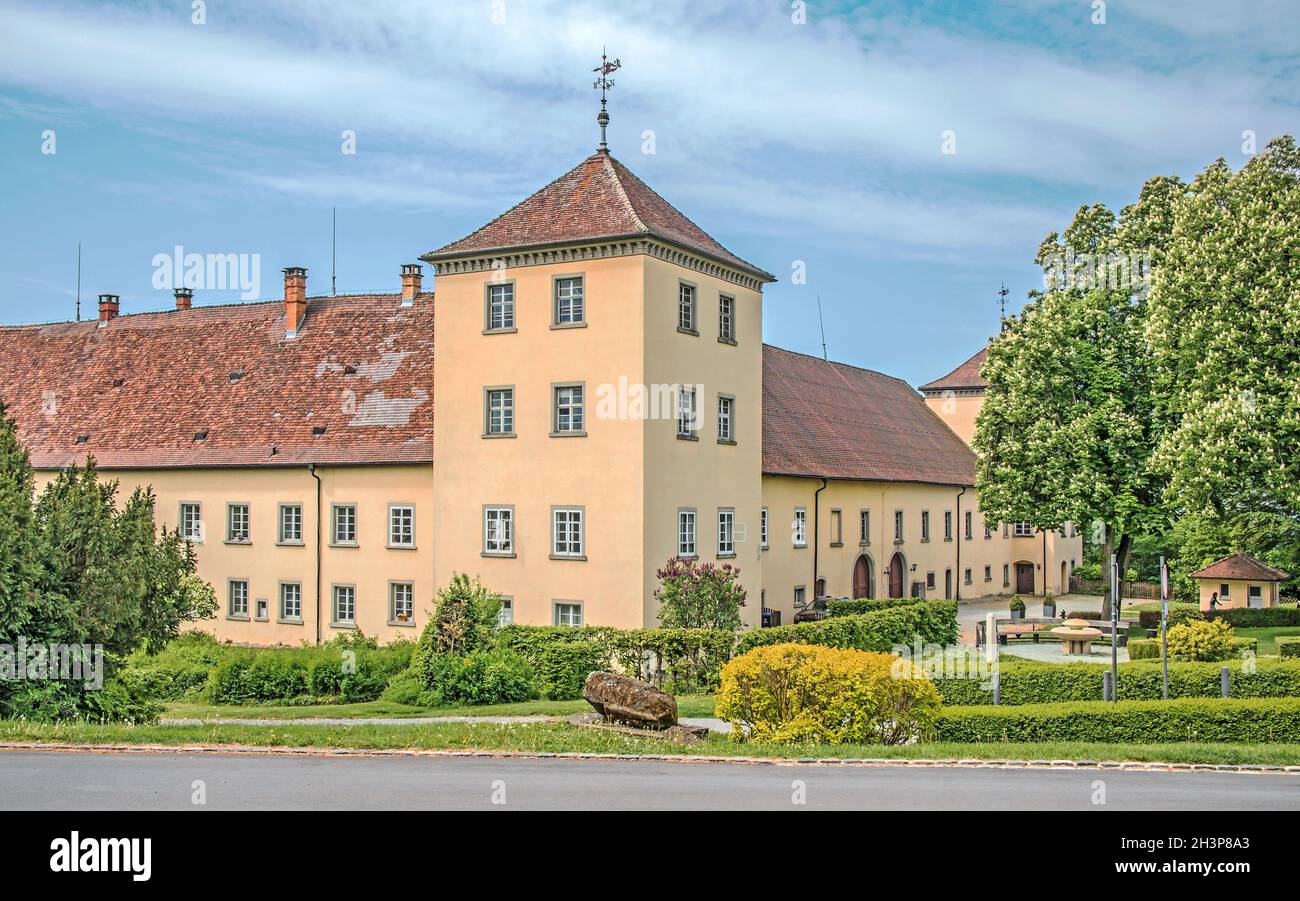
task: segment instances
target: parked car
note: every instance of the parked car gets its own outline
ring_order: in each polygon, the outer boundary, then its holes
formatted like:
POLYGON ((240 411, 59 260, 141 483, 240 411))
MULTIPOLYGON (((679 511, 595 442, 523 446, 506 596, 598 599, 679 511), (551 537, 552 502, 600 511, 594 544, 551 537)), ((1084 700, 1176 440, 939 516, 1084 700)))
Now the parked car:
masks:
POLYGON ((847 600, 847 598, 832 598, 828 596, 817 597, 809 604, 800 610, 795 611, 793 622, 797 623, 818 621, 824 619, 829 615, 828 604, 829 600, 847 600))

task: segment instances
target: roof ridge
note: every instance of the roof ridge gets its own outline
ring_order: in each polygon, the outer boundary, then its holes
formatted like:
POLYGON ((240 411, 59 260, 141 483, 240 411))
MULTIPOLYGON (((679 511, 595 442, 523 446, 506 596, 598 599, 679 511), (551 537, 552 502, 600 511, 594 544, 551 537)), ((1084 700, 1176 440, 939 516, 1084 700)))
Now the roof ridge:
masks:
POLYGON ((508 216, 540 194, 546 191, 586 165, 599 154, 593 154, 545 184, 540 188, 527 194, 520 200, 498 215, 474 230, 455 240, 447 243, 444 247, 449 247, 472 238, 508 216))
MULTIPOLYGON (((645 184, 608 152, 598 152, 598 155, 603 157, 603 165, 609 168, 612 172, 613 182, 629 213, 638 227, 646 234, 650 234, 651 230, 639 213, 631 199, 623 183, 621 172, 626 172, 638 181, 645 184)), ((654 193, 652 189, 645 185, 647 189, 654 193)))
POLYGON ((882 377, 905 385, 911 389, 911 384, 899 377, 880 371, 837 360, 833 361, 812 354, 788 349, 764 342, 763 347, 807 358, 835 366, 844 367, 882 377))

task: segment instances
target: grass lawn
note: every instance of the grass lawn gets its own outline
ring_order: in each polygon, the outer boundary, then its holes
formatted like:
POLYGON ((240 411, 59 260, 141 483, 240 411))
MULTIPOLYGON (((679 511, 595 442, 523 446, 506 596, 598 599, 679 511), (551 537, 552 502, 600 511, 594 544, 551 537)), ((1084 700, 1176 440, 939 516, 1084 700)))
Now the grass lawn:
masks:
POLYGON ((0 721, 0 741, 193 745, 243 744, 255 746, 372 749, 457 749, 636 754, 693 754, 782 758, 999 759, 1047 760, 1054 759, 1168 762, 1175 763, 1300 765, 1300 744, 1245 745, 1184 743, 1155 745, 1097 744, 1068 742, 1028 744, 957 744, 935 743, 891 747, 850 745, 816 746, 741 744, 716 735, 703 744, 685 747, 661 740, 554 723, 506 724, 453 723, 416 726, 324 726, 292 723, 270 726, 205 725, 201 726, 146 726, 74 724, 45 725, 18 721, 0 721))
POLYGON ((1257 638, 1258 642, 1258 654, 1263 655, 1274 655, 1278 653, 1276 643, 1277 637, 1300 636, 1300 627, 1260 627, 1258 628, 1234 628, 1234 635, 1241 637, 1257 638))
MULTIPOLYGON (((512 704, 488 705, 471 707, 435 708, 411 706, 377 700, 361 703, 300 706, 270 705, 214 705, 192 702, 175 702, 167 704, 164 716, 171 719, 282 719, 288 721, 312 718, 365 718, 369 717, 400 718, 442 716, 512 716, 535 715, 562 716, 592 711, 591 705, 584 700, 566 701, 530 701, 512 704)), ((714 700, 712 695, 679 696, 677 700, 679 717, 713 717, 714 700)))

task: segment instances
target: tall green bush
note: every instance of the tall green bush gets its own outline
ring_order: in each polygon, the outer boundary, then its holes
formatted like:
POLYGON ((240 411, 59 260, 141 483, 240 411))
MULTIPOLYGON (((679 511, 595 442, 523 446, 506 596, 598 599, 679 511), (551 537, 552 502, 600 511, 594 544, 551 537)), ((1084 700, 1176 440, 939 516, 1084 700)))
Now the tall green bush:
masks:
POLYGON ((894 607, 858 615, 830 617, 824 620, 750 631, 741 635, 737 645, 737 653, 742 654, 759 646, 794 642, 870 651, 888 651, 897 645, 911 645, 919 638, 923 644, 951 645, 956 643, 959 635, 956 603, 948 601, 928 601, 921 604, 894 607))

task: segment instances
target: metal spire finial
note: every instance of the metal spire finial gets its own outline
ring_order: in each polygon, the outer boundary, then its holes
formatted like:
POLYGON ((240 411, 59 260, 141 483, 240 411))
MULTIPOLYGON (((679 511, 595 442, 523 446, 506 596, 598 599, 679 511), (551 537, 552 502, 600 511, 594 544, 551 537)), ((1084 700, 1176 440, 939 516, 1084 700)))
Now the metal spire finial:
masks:
POLYGON ((607 99, 606 94, 608 90, 614 88, 615 82, 607 76, 621 68, 621 63, 617 58, 611 61, 608 58, 604 47, 602 50, 602 64, 593 71, 599 75, 592 87, 601 89, 601 110, 597 117, 597 121, 600 126, 601 134, 600 151, 608 152, 606 131, 610 118, 606 107, 607 99))
POLYGON ((1003 283, 999 292, 997 292, 1000 297, 1001 315, 1001 319, 1002 329, 1005 330, 1006 326, 1006 309, 1007 297, 1010 292, 1003 283))

